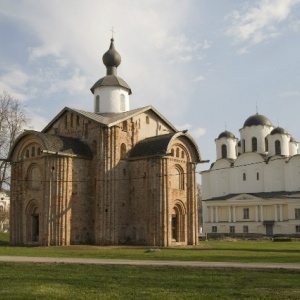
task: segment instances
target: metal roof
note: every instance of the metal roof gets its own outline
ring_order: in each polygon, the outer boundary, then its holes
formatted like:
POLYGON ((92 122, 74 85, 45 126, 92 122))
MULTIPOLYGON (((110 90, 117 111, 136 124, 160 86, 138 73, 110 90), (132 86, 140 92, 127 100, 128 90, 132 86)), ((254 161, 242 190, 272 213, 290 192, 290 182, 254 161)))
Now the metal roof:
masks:
POLYGON ((47 132, 47 130, 51 128, 52 124, 58 120, 65 112, 70 111, 74 112, 96 122, 101 126, 111 127, 121 122, 140 114, 147 111, 151 111, 155 114, 173 131, 177 132, 177 128, 173 125, 165 118, 154 108, 150 106, 134 109, 126 112, 120 113, 107 113, 99 114, 71 108, 65 107, 41 132, 47 132))
POLYGON ((61 153, 68 154, 76 156, 88 158, 92 158, 93 155, 88 145, 81 141, 77 139, 73 138, 50 134, 43 133, 36 131, 31 130, 27 130, 19 136, 15 142, 13 147, 10 152, 9 157, 10 157, 14 150, 14 149, 21 139, 25 138, 26 136, 33 135, 40 139, 43 143, 44 149, 40 150, 46 150, 50 152, 57 153, 61 153))

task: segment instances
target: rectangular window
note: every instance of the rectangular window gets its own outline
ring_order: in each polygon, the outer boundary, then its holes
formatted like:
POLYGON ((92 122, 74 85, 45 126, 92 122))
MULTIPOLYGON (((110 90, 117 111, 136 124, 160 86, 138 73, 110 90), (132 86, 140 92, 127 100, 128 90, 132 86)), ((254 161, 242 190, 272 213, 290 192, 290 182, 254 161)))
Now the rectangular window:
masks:
POLYGON ((243 211, 243 219, 249 219, 249 208, 244 208, 243 211))
POLYGON ((295 219, 300 219, 300 209, 298 208, 296 209, 295 210, 295 219))
POLYGON ((249 226, 245 225, 243 227, 243 233, 248 233, 248 227, 249 226))
POLYGON ((213 233, 217 233, 217 226, 212 226, 212 231, 213 233))
POLYGON ((296 233, 300 233, 300 225, 296 225, 296 233))
POLYGON ((259 179, 259 174, 258 171, 256 175, 258 176, 256 176, 258 181, 259 179))
POLYGON ((235 233, 235 226, 230 226, 230 233, 235 233))

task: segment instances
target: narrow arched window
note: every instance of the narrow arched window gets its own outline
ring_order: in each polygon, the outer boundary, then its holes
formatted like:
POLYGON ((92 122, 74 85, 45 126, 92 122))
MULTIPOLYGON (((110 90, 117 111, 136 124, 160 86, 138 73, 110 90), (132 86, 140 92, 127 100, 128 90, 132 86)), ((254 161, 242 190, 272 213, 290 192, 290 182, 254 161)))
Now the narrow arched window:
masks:
POLYGON ((98 95, 96 96, 95 105, 95 110, 96 114, 98 112, 100 112, 100 96, 98 95))
POLYGON ((32 147, 31 152, 31 156, 34 157, 35 155, 35 147, 32 147))
POLYGON ((173 189, 178 189, 182 190, 184 189, 185 181, 183 169, 179 166, 177 165, 172 171, 171 177, 171 181, 172 181, 171 185, 173 189))
POLYGON ((252 152, 256 152, 257 150, 257 139, 258 138, 254 137, 252 139, 252 152))
POLYGON ((73 113, 71 113, 70 120, 70 126, 73 127, 73 113))
POLYGON ((222 157, 223 158, 227 158, 227 147, 224 143, 221 147, 222 157))
POLYGON ((146 124, 149 124, 149 116, 146 116, 146 124))
POLYGON ((123 131, 127 132, 127 121, 123 121, 122 125, 123 131))
POLYGON ((174 149, 171 149, 171 156, 174 156, 174 149))
POLYGON ((120 149, 120 159, 126 159, 126 145, 123 143, 122 142, 120 149))
POLYGON ((179 157, 179 148, 177 148, 176 151, 176 157, 179 157))
POLYGON ((277 155, 281 155, 281 144, 279 140, 276 140, 275 143, 275 154, 277 155))
POLYGON ((125 95, 123 94, 121 94, 120 97, 120 109, 121 111, 125 111, 126 109, 125 99, 125 95))
POLYGON ((181 154, 181 158, 184 159, 185 155, 184 156, 184 151, 182 151, 181 154))
POLYGON ((269 151, 268 148, 268 140, 269 139, 265 138, 265 151, 268 152, 269 151))
POLYGON ((243 139, 242 142, 242 150, 245 154, 246 150, 245 143, 245 139, 243 139))

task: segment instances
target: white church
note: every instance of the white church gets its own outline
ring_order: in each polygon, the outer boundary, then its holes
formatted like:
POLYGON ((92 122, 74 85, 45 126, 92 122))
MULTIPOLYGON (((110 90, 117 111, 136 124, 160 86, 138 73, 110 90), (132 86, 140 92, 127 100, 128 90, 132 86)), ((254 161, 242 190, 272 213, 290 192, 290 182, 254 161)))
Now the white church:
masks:
POLYGON ((293 235, 300 234, 300 156, 298 152, 299 144, 284 128, 273 126, 272 122, 266 117, 258 113, 248 118, 240 130, 240 140, 230 132, 226 130, 215 139, 217 159, 208 170, 202 172, 202 196, 203 222, 203 232, 216 235, 230 234, 235 235, 264 235, 268 236, 281 235, 293 235))

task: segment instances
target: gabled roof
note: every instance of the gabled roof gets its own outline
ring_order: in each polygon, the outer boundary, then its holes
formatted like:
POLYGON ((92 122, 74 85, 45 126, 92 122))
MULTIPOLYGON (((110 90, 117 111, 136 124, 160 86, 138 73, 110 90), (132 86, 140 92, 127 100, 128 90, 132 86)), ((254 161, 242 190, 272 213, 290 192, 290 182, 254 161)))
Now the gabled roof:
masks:
POLYGON ((9 158, 11 158, 13 152, 17 144, 24 138, 29 135, 33 135, 40 139, 43 144, 44 148, 42 151, 44 150, 48 152, 55 153, 59 154, 60 153, 68 154, 80 157, 92 158, 93 155, 88 145, 78 139, 67 137, 49 134, 43 133, 36 131, 31 130, 27 130, 19 136, 15 142, 14 145, 9 154, 9 158))
POLYGON ((65 107, 47 126, 41 131, 45 133, 65 112, 70 111, 74 112, 85 117, 90 120, 98 123, 99 125, 107 127, 111 127, 121 122, 140 114, 147 111, 151 111, 155 114, 173 130, 177 133, 177 128, 173 125, 165 118, 154 108, 151 106, 148 106, 140 108, 121 113, 107 113, 99 114, 71 108, 65 107))

